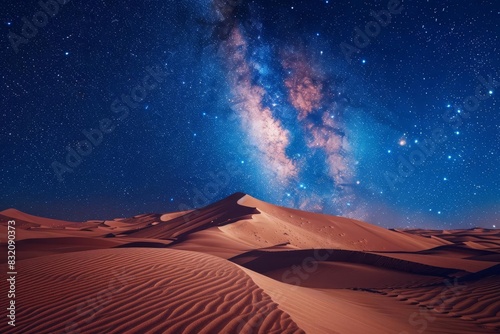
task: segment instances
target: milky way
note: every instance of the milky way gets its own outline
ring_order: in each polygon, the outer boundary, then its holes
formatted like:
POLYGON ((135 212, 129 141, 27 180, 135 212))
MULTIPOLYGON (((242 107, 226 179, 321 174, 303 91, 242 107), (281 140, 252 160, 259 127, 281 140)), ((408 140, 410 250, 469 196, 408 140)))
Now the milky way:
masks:
POLYGON ((278 205, 355 218, 386 227, 490 227, 500 225, 499 119, 500 57, 498 41, 500 2, 485 0, 479 5, 470 1, 426 1, 227 0, 125 1, 71 2, 33 36, 25 40, 14 50, 8 36, 23 35, 23 17, 32 17, 41 7, 13 1, 4 6, 0 26, 4 37, 0 55, 2 69, 1 158, 0 210, 11 207, 37 215, 73 220, 106 219, 148 212, 174 212, 208 204, 240 191, 278 205), (71 147, 83 152, 78 165, 64 170, 71 147), (141 88, 151 71, 161 77, 145 97, 141 88), (54 171, 54 162, 65 173, 61 179, 54 171), (90 133, 95 144, 86 143, 90 133))
POLYGON ((266 166, 270 178, 276 180, 285 186, 293 179, 297 177, 297 168, 294 162, 287 156, 286 151, 290 141, 288 132, 277 118, 273 117, 273 111, 263 104, 264 96, 269 93, 262 87, 252 82, 253 69, 246 59, 248 50, 248 46, 238 27, 231 31, 229 39, 224 45, 228 63, 228 79, 231 83, 234 102, 233 107, 241 121, 242 131, 246 132, 250 141, 256 148, 256 154, 262 159, 262 163, 266 166))
MULTIPOLYGON (((339 105, 336 100, 338 93, 335 89, 335 83, 325 76, 319 65, 315 63, 303 48, 285 44, 278 47, 271 47, 262 42, 262 36, 257 38, 257 46, 253 46, 249 40, 256 37, 247 35, 243 25, 236 20, 231 28, 228 38, 221 45, 227 69, 227 79, 230 83, 234 113, 238 115, 242 130, 255 149, 254 153, 261 162, 265 176, 272 187, 278 187, 286 191, 285 197, 293 197, 294 200, 281 199, 286 203, 294 205, 303 210, 328 211, 334 210, 340 214, 360 219, 364 218, 354 190, 356 186, 356 163, 349 140, 348 131, 342 119, 346 107, 339 105), (323 179, 322 188, 328 189, 327 193, 320 194, 315 186, 309 186, 306 181, 311 175, 304 176, 308 171, 308 165, 318 162, 309 158, 319 153, 323 158, 323 175, 312 175, 318 179, 323 179), (293 109, 294 117, 290 131, 283 123, 284 115, 279 113, 283 106, 276 103, 266 105, 264 101, 282 93, 287 97, 280 102, 293 109), (290 154, 291 139, 289 134, 292 130, 296 136, 301 136, 307 154, 298 158, 290 154), (264 85, 266 73, 262 68, 269 68, 274 60, 280 67, 273 73, 282 73, 279 85, 264 85), (271 50, 267 57, 258 59, 251 56, 258 54, 258 48, 271 50)), ((235 15, 236 7, 233 2, 226 2, 224 7, 219 1, 215 7, 223 23, 235 15)), ((285 117, 285 121, 289 121, 289 117, 285 117)))

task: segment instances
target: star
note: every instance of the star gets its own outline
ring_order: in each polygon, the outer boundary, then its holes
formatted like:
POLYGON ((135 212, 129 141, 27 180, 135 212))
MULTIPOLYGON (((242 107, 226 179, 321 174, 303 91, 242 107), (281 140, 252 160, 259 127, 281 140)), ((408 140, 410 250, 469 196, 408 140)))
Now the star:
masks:
MULTIPOLYGON (((471 26, 460 33, 460 40, 431 28, 411 11, 406 13, 408 21, 395 14, 381 37, 370 36, 365 48, 356 47, 356 35, 348 33, 360 22, 362 31, 368 21, 351 23, 352 14, 365 11, 362 1, 338 2, 323 0, 323 8, 310 2, 253 0, 251 8, 233 8, 236 1, 210 0, 218 5, 184 9, 174 1, 170 19, 155 13, 156 6, 142 6, 136 16, 146 18, 149 24, 134 23, 134 31, 101 35, 101 43, 95 43, 93 34, 75 34, 74 29, 46 27, 44 33, 61 35, 48 43, 39 35, 30 44, 19 43, 20 57, 12 57, 11 67, 2 73, 7 109, 16 113, 2 113, 6 124, 26 124, 26 131, 17 126, 8 128, 6 139, 16 152, 13 164, 0 167, 6 178, 0 189, 8 194, 25 175, 33 175, 28 191, 35 193, 47 188, 55 191, 47 195, 48 205, 32 209, 34 214, 52 207, 65 192, 58 189, 58 171, 51 166, 52 159, 66 166, 68 144, 77 151, 76 143, 100 142, 100 123, 92 109, 105 100, 113 113, 103 112, 103 117, 112 119, 115 132, 103 134, 102 145, 91 154, 82 158, 82 165, 63 175, 76 190, 67 190, 71 198, 92 196, 103 178, 93 171, 120 169, 102 190, 108 197, 124 191, 151 205, 151 212, 162 208, 154 205, 163 200, 173 211, 177 205, 194 197, 188 181, 208 173, 216 175, 226 162, 245 173, 245 177, 232 177, 230 185, 217 195, 240 189, 267 202, 285 204, 310 211, 358 217, 374 224, 391 224, 380 218, 380 207, 387 211, 387 217, 423 217, 409 225, 438 227, 447 224, 460 229, 470 223, 488 227, 484 213, 496 212, 493 203, 497 196, 494 169, 490 168, 496 156, 495 97, 499 73, 480 74, 470 82, 479 66, 495 58, 495 44, 481 26, 493 26, 498 19, 497 10, 471 11, 457 7, 458 15, 471 26), (58 60, 43 56, 27 73, 23 59, 39 53, 48 54, 53 50, 68 65, 88 53, 92 54, 78 76, 72 66, 59 66, 53 76, 42 75, 58 60), (184 12, 189 17, 223 15, 215 25, 183 22, 174 16, 184 12), (152 26, 172 35, 182 32, 180 43, 159 43, 150 31, 152 26), (56 132, 53 141, 37 142, 34 124, 39 124, 44 133, 56 132), (461 49, 463 53, 450 53, 424 41, 437 38, 450 49, 461 49), (132 118, 134 109, 141 111, 133 122, 114 122, 129 111, 132 118), (477 89, 482 111, 468 113, 477 89), (387 45, 407 45, 420 50, 418 59, 405 48, 394 47, 388 53, 387 45), (173 183, 171 187, 152 187, 142 194, 144 179, 162 185, 173 183), (165 170, 176 171, 175 176, 153 170, 163 163, 172 164, 165 170), (41 115, 36 108, 40 100, 46 100, 48 113, 41 115), (463 216, 450 217, 458 202, 463 206, 463 216), (376 69, 388 69, 385 80, 376 77, 376 69), (443 142, 437 143, 436 127, 443 128, 443 142), (137 169, 133 155, 139 156, 145 167, 137 169), (120 48, 136 38, 140 46, 120 48), (450 80, 435 80, 442 70, 450 80), (414 36, 398 33, 392 29, 415 32, 414 36), (203 59, 187 51, 192 45, 203 59), (346 31, 335 31, 333 24, 345 27, 346 31), (63 93, 67 93, 70 106, 63 103, 63 93), (215 41, 198 41, 205 34, 215 41), (41 159, 38 152, 54 152, 41 159), (105 59, 121 59, 108 65, 105 59), (205 47, 204 42, 214 43, 216 47, 205 47), (42 178, 48 171, 54 177, 42 178), (156 88, 143 91, 144 85, 156 88), (474 182, 482 188, 469 187, 474 182), (126 177, 135 173, 142 177, 126 177)), ((110 214, 102 208, 83 218, 75 200, 69 202, 67 219, 93 218, 110 214)), ((20 34, 23 22, 7 13, 3 21, 7 32, 20 34)), ((127 213, 141 212, 136 198, 118 204, 127 213)), ((99 31, 106 28, 98 18, 83 12, 85 20, 99 31)), ((455 23, 438 17, 442 31, 453 31, 455 23)), ((29 208, 33 204, 27 199, 13 200, 12 206, 29 208)), ((422 12, 435 12, 435 5, 421 1, 422 12)), ((120 12, 109 18, 115 23, 120 12)))

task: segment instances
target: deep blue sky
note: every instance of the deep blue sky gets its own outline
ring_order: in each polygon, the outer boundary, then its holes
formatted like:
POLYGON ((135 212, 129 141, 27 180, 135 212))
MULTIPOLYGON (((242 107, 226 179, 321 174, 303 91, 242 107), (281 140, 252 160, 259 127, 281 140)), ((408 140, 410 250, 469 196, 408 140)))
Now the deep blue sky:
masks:
POLYGON ((489 227, 500 225, 499 121, 500 71, 500 3, 496 1, 409 1, 393 5, 390 23, 382 13, 377 24, 374 14, 391 7, 391 1, 255 1, 117 1, 83 2, 72 0, 40 26, 32 37, 22 35, 23 17, 30 21, 41 8, 36 1, 14 1, 4 5, 0 18, 2 38, 0 48, 2 99, 0 146, 1 157, 0 210, 12 207, 37 215, 74 220, 128 216, 148 212, 170 212, 205 205, 239 190, 273 203, 309 210, 353 217, 383 226, 451 228, 480 226, 489 227), (65 155, 87 137, 82 132, 100 127, 100 121, 109 133, 94 138, 99 144, 69 173, 65 155), (372 32, 353 41, 358 27, 365 35, 367 26, 372 32), (138 102, 126 99, 134 93, 138 102), (345 53, 355 48, 348 61, 345 53), (145 80, 150 89, 142 90, 145 80))

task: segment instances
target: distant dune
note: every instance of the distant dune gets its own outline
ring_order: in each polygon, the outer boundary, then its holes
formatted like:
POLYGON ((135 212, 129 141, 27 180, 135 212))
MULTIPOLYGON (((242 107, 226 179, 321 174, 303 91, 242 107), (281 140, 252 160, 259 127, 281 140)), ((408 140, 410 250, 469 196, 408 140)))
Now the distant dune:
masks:
MULTIPOLYGON (((275 206, 242 193, 238 193, 199 210, 174 213, 146 214, 107 221, 69 222, 33 216, 13 209, 0 212, 0 228, 2 235, 7 235, 7 220, 16 219, 17 278, 16 287, 16 328, 8 326, 5 314, 8 301, 2 297, 0 333, 322 333, 399 334, 422 333, 495 333, 500 331, 500 233, 496 230, 479 229, 444 231, 418 230, 389 230, 351 219, 306 212, 275 206)), ((1 271, 7 272, 6 256, 0 259, 1 271)), ((1 284, 0 295, 7 296, 7 284, 1 284)))

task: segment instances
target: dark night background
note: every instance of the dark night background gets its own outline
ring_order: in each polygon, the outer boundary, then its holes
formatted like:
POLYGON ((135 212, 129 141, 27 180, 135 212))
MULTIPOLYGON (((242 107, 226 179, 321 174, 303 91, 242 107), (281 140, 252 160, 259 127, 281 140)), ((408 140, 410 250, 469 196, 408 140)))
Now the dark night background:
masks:
POLYGON ((2 3, 1 23, 1 154, 0 209, 14 208, 37 215, 77 221, 130 216, 142 213, 176 211, 218 200, 239 190, 268 202, 307 210, 353 217, 383 226, 452 228, 481 226, 491 228, 500 225, 499 120, 500 72, 500 3, 496 1, 406 1, 388 24, 347 62, 340 43, 352 44, 356 26, 363 30, 368 22, 376 20, 369 13, 387 9, 388 1, 272 1, 268 0, 244 1, 201 0, 195 1, 70 1, 61 7, 53 18, 15 52, 9 40, 9 31, 20 36, 24 17, 30 18, 41 9, 36 1, 11 1, 2 3), (82 131, 97 128, 101 119, 111 118, 115 127, 72 172, 64 173, 60 182, 52 166, 54 160, 65 165, 67 146, 86 139, 82 131), (164 77, 121 122, 111 107, 114 101, 135 88, 154 66, 163 68, 164 77), (438 130, 442 138, 418 166, 408 167, 409 159, 422 156, 419 144, 425 146, 438 130), (474 109, 465 110, 464 99, 475 96, 478 84, 484 97, 474 109), (405 164, 402 177, 397 168, 405 164))

